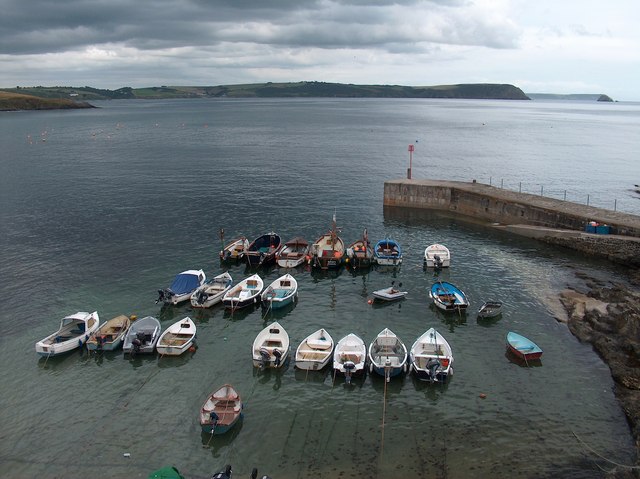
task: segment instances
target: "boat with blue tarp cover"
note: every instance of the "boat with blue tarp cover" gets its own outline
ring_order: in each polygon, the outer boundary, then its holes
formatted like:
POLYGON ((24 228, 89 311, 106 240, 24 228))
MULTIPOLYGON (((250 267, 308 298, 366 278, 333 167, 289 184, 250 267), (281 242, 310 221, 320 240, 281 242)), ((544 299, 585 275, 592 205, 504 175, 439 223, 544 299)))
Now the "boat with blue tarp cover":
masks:
POLYGON ((276 255, 281 245, 281 238, 276 232, 269 232, 254 239, 246 250, 244 254, 250 266, 265 266, 274 263, 276 255))
POLYGON ((161 289, 157 290, 159 295, 156 304, 160 302, 167 304, 177 305, 179 303, 190 299, 191 294, 206 281, 206 276, 202 269, 198 270, 187 270, 177 275, 172 283, 168 288, 161 289))

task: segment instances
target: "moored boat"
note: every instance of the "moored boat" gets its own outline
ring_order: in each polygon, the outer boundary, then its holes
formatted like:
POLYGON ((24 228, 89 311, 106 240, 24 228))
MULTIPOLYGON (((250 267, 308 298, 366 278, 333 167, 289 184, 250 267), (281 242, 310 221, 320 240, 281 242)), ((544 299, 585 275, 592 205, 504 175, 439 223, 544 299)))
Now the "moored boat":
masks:
POLYGON ((206 281, 206 276, 202 269, 198 270, 187 270, 177 275, 171 285, 167 288, 158 290, 159 295, 156 304, 160 302, 167 304, 176 305, 184 301, 189 300, 192 293, 206 281))
POLYGON ((36 343, 35 347, 36 351, 39 355, 49 357, 59 355, 73 350, 82 347, 92 334, 99 328, 100 322, 98 314, 95 310, 93 313, 85 312, 78 312, 65 317, 61 321, 60 326, 57 331, 41 340, 36 343))
POLYGON ((268 368, 281 368, 285 363, 288 358, 290 350, 290 342, 288 334, 284 328, 278 322, 274 322, 259 332, 254 341, 252 347, 252 353, 253 365, 261 369, 268 368))
POLYGON ((384 328, 371 343, 368 350, 368 356, 370 372, 374 372, 384 377, 386 381, 395 376, 408 371, 408 364, 407 360, 408 356, 406 346, 389 328, 384 328))
POLYGON ((431 268, 439 269, 450 266, 451 255, 449 249, 445 246, 441 244, 436 243, 430 245, 426 247, 424 254, 424 263, 426 267, 431 268))
POLYGON ((276 232, 270 232, 260 236, 253 240, 245 251, 244 257, 245 256, 249 265, 252 266, 266 266, 275 262, 275 257, 277 252, 281 245, 281 238, 276 232))
POLYGON ((445 311, 457 311, 461 312, 466 310, 469 304, 469 302, 464 292, 454 285, 448 282, 438 281, 432 285, 429 294, 435 305, 439 308, 445 311))
POLYGON ((394 281, 392 281, 392 285, 390 287, 374 291, 372 293, 374 300, 381 301, 395 301, 404 298, 408 293, 407 291, 403 291, 399 289, 403 286, 400 282, 397 289, 394 285, 394 281))
POLYGON ((485 301, 479 309, 477 313, 478 318, 491 318, 496 317, 502 313, 502 302, 498 301, 485 301))
POLYGON ((296 237, 284 243, 281 249, 276 254, 276 259, 278 266, 285 268, 294 268, 304 263, 308 258, 311 246, 308 241, 301 237, 296 237))
POLYGON ((161 325, 158 319, 151 316, 147 316, 133 322, 126 335, 123 342, 123 350, 125 354, 135 355, 138 354, 149 354, 154 352, 157 343, 162 331, 161 325))
POLYGON ((233 310, 246 307, 258 303, 264 284, 263 279, 257 274, 255 274, 246 278, 234 286, 225 293, 222 300, 225 307, 233 310))
POLYGON ((221 230, 221 239, 223 243, 222 249, 219 253, 220 261, 238 261, 243 259, 245 252, 249 246, 249 242, 247 238, 243 236, 236 238, 225 244, 224 243, 224 230, 221 230))
POLYGON ((334 212, 332 220, 332 226, 330 231, 320 236, 311 247, 311 263, 314 268, 327 269, 335 269, 342 265, 344 259, 345 251, 344 241, 338 236, 339 230, 336 223, 336 216, 334 212))
POLYGON ((156 348, 159 354, 175 356, 182 354, 192 346, 196 337, 196 327, 194 323, 189 317, 185 318, 175 322, 164 331, 157 342, 156 348))
POLYGON ((387 238, 377 242, 374 248, 374 259, 377 264, 384 266, 394 266, 402 264, 403 256, 402 249, 399 243, 392 239, 387 238))
POLYGON ((374 256, 373 250, 369 241, 367 231, 368 230, 364 229, 362 238, 359 239, 349 245, 346 251, 347 265, 354 269, 369 268, 373 262, 374 256))
POLYGON ((225 272, 216 276, 212 279, 207 280, 204 284, 200 286, 191 294, 190 301, 191 305, 196 308, 208 308, 222 301, 223 296, 232 287, 232 276, 227 272, 225 272))
POLYGON ((345 383, 350 384, 353 376, 360 376, 364 374, 366 361, 367 349, 363 340, 353 332, 338 341, 334 350, 333 359, 333 369, 345 375, 345 383))
POLYGON ((507 333, 506 340, 508 349, 517 357, 526 361, 540 359, 543 351, 538 345, 529 339, 517 333, 511 331, 507 333))
POLYGON ((295 366, 300 369, 307 370, 319 370, 325 367, 329 362, 333 354, 334 342, 330 334, 323 328, 321 328, 307 336, 296 349, 295 358, 295 366))
POLYGON ((454 359, 451 347, 444 337, 438 332, 434 328, 430 328, 417 339, 413 344, 410 350, 410 358, 411 368, 419 380, 434 382, 444 382, 449 376, 453 374, 453 363, 454 359))
POLYGON ((95 350, 112 351, 117 349, 121 346, 125 336, 131 325, 131 318, 125 315, 119 315, 102 324, 90 337, 86 343, 88 350, 95 350))
POLYGON ((203 433, 215 435, 224 434, 236 424, 241 417, 243 406, 240 395, 234 387, 229 384, 225 384, 210 395, 204 403, 200 411, 200 424, 203 433))
POLYGON ((297 297, 298 284, 296 278, 287 273, 273 281, 261 294, 261 300, 263 305, 272 309, 278 309, 294 302, 297 297))

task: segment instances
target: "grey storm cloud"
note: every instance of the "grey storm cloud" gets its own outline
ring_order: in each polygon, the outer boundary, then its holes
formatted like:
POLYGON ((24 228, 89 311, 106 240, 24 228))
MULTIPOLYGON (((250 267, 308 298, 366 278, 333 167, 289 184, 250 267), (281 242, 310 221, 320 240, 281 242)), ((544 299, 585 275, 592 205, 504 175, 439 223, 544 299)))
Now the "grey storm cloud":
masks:
POLYGON ((158 1, 126 0, 67 0, 59 2, 48 0, 0 0, 2 11, 0 19, 0 53, 7 55, 41 54, 80 50, 90 46, 116 44, 140 50, 153 50, 174 47, 211 47, 224 43, 253 44, 291 48, 352 49, 375 48, 391 52, 420 50, 419 44, 426 43, 484 46, 492 48, 512 48, 517 43, 519 31, 507 21, 497 22, 489 16, 468 15, 467 9, 472 4, 466 1, 386 0, 280 0, 273 2, 262 0, 165 0, 158 1))

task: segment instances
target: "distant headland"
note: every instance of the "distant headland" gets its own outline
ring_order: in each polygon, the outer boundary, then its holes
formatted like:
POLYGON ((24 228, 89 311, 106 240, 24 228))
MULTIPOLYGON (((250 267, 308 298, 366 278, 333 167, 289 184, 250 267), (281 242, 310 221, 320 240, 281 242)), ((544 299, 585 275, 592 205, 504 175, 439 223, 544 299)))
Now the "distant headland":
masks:
POLYGON ((530 97, 519 88, 509 84, 496 84, 488 83, 422 86, 380 85, 362 85, 308 81, 288 83, 265 83, 207 86, 167 86, 138 88, 124 87, 114 90, 86 87, 20 87, 0 89, 0 110, 21 110, 75 108, 92 108, 88 101, 119 99, 163 99, 186 98, 290 98, 294 97, 313 98, 424 98, 457 99, 528 100, 534 98, 580 99, 584 100, 613 101, 607 95, 566 95, 534 94, 530 97))

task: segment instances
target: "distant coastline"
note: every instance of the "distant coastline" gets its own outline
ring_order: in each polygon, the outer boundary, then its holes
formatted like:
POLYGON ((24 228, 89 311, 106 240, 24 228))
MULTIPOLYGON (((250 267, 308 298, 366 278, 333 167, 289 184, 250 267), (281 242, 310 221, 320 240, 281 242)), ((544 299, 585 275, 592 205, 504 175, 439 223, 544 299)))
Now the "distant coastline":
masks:
POLYGON ((559 99, 568 100, 599 101, 613 101, 609 96, 601 94, 573 95, 539 94, 526 94, 518 87, 508 84, 493 84, 489 83, 424 86, 382 85, 360 85, 311 81, 290 83, 266 83, 208 86, 167 86, 140 88, 123 87, 115 90, 101 89, 89 87, 49 87, 39 86, 0 89, 0 111, 64 109, 71 108, 93 108, 89 101, 117 99, 165 99, 188 98, 390 98, 484 99, 503 100, 559 99))

